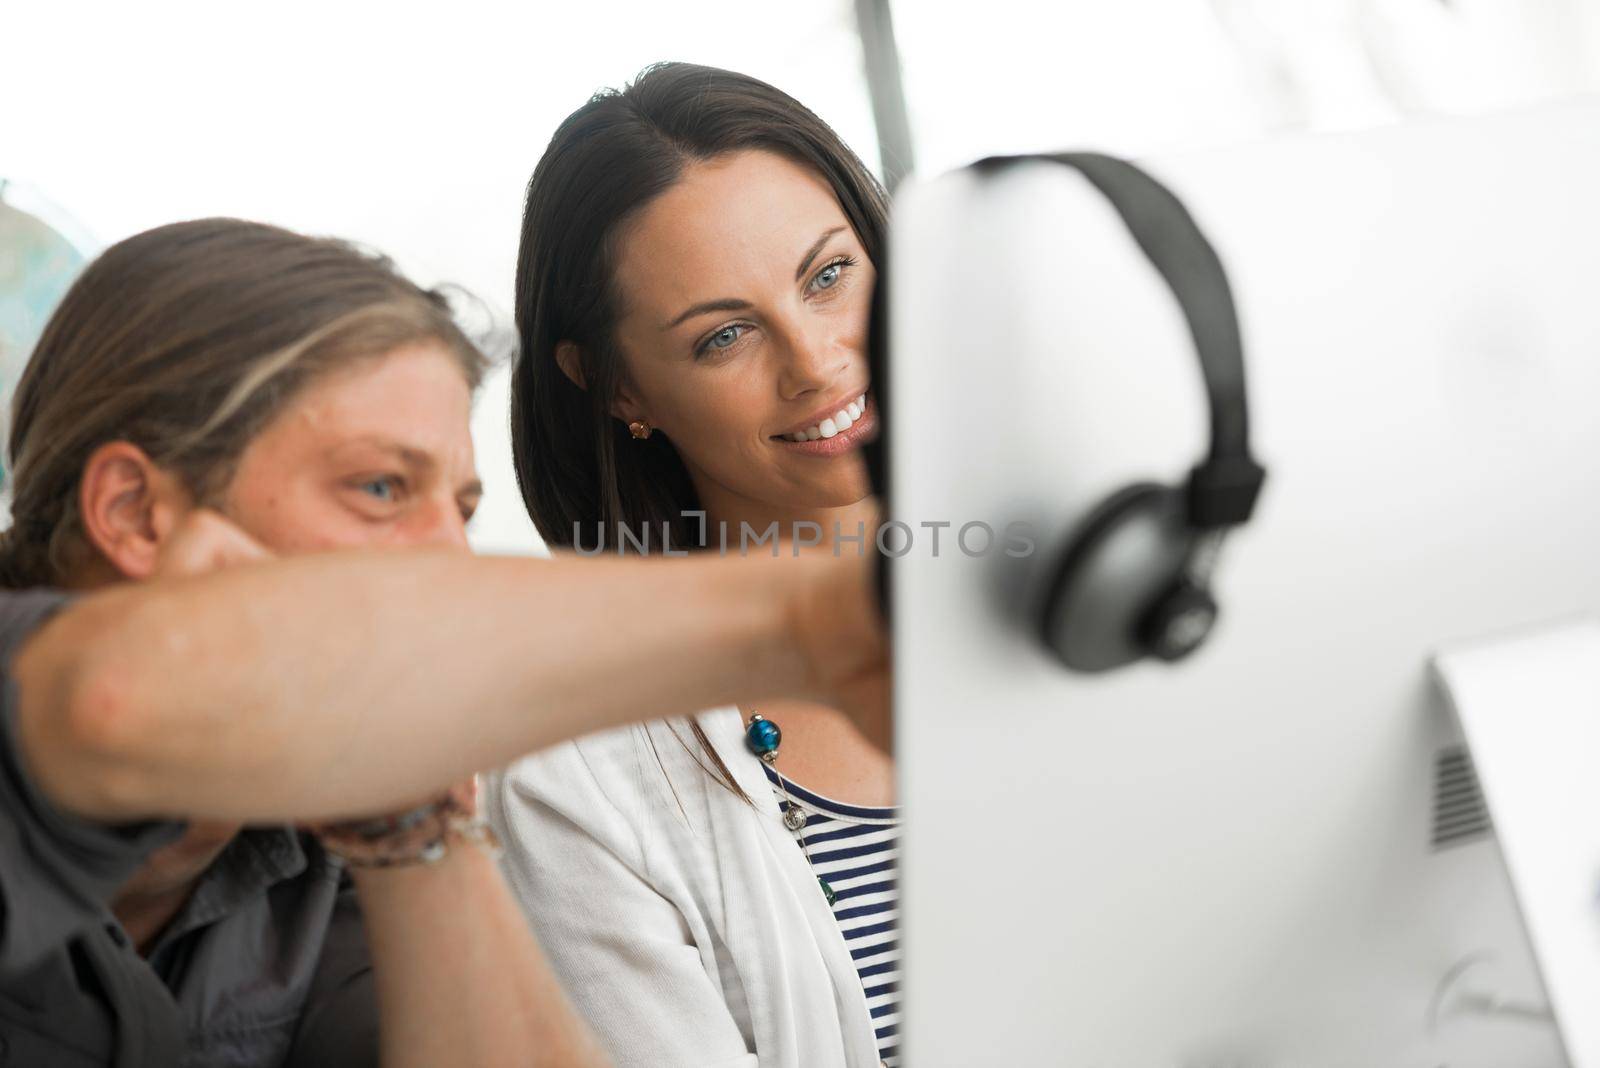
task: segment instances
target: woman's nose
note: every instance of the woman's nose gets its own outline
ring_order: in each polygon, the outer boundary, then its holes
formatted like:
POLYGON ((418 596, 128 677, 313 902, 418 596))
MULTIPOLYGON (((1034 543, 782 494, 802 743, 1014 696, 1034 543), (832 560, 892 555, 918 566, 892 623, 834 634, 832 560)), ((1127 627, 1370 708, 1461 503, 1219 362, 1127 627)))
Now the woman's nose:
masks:
POLYGON ((780 390, 787 399, 794 399, 812 392, 824 392, 848 371, 852 357, 850 349, 836 333, 831 323, 815 322, 796 326, 785 340, 786 357, 780 379, 780 390))

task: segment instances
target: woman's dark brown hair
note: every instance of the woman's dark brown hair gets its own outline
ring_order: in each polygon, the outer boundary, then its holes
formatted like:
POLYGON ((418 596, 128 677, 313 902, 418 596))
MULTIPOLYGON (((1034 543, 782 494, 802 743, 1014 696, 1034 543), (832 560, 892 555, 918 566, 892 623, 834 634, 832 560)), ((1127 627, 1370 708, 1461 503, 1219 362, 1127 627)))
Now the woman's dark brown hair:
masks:
POLYGON ((624 89, 602 91, 566 119, 553 136, 528 185, 515 288, 520 353, 511 382, 513 454, 519 487, 534 523, 548 545, 572 547, 581 527, 582 548, 615 547, 618 528, 659 533, 667 523, 674 545, 694 545, 700 526, 681 514, 699 507, 685 467, 663 434, 636 442, 609 409, 624 372, 614 333, 621 297, 614 282, 618 240, 627 222, 677 181, 688 165, 741 150, 768 150, 821 175, 830 186, 870 260, 880 261, 886 221, 886 198, 878 181, 829 126, 797 101, 766 83, 735 72, 681 63, 664 63, 648 68, 624 89), (585 388, 578 388, 557 365, 554 349, 563 340, 577 344, 585 388))
MULTIPOLYGON (((565 120, 555 133, 528 185, 516 277, 515 310, 520 349, 511 382, 513 459, 522 496, 538 531, 550 546, 572 547, 581 534, 583 551, 617 546, 619 530, 668 532, 675 546, 696 545, 701 526, 682 514, 699 508, 686 468, 671 443, 660 433, 638 442, 609 410, 625 370, 614 334, 621 302, 615 279, 619 240, 627 223, 677 181, 690 164, 745 150, 767 150, 815 172, 828 182, 870 260, 881 263, 888 203, 880 183, 828 125, 792 97, 757 79, 720 69, 677 62, 650 66, 622 90, 601 91, 565 120), (577 344, 584 388, 576 386, 558 366, 554 350, 563 340, 577 344)), ((693 730, 724 784, 740 793, 722 761, 696 724, 693 730)))
POLYGON ((268 225, 230 219, 208 219, 166 225, 128 238, 105 251, 78 277, 47 324, 14 393, 9 440, 13 525, 0 536, 0 588, 65 583, 88 552, 77 502, 82 471, 93 450, 110 441, 128 441, 180 479, 199 504, 216 504, 245 448, 304 386, 325 373, 423 339, 438 341, 453 354, 470 386, 476 389, 485 368, 484 357, 455 323, 445 297, 407 281, 388 260, 336 240, 313 238, 268 225))

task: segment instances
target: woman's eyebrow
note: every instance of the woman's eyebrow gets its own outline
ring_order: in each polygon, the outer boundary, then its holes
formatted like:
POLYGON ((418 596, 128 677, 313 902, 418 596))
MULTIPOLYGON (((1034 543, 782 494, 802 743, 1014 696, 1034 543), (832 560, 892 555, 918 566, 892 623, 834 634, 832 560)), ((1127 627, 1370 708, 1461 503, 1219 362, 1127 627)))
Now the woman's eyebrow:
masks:
MULTIPOLYGON (((751 308, 750 302, 737 298, 723 298, 693 304, 661 328, 670 331, 692 317, 712 312, 741 311, 751 308)), ((799 281, 831 238, 847 229, 844 225, 826 230, 807 251, 795 273, 795 280, 799 281)))
POLYGON ((799 281, 809 268, 822 249, 832 237, 846 229, 843 225, 825 231, 810 248, 801 262, 795 273, 795 281, 799 281))
POLYGON ((692 305, 669 323, 663 326, 662 330, 671 330, 692 317, 710 312, 734 311, 745 310, 751 307, 748 301, 735 298, 721 298, 692 305))

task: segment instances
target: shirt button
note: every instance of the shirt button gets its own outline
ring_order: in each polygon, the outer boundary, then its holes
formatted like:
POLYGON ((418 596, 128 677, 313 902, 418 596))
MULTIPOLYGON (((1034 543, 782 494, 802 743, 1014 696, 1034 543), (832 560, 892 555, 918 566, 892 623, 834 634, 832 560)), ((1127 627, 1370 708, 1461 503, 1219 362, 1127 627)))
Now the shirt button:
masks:
POLYGON ((107 924, 106 927, 107 932, 113 942, 120 948, 126 949, 129 943, 126 934, 118 925, 112 924, 107 924))

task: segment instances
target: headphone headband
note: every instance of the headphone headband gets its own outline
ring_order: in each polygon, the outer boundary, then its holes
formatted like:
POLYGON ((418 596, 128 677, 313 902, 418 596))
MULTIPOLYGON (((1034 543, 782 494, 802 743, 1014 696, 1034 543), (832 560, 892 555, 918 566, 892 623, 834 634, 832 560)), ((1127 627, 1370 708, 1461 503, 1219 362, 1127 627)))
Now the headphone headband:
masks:
POLYGON ((1128 162, 1098 153, 1074 152, 989 157, 973 165, 978 172, 991 171, 1030 161, 1058 163, 1076 170, 1110 202, 1136 242, 1177 299, 1197 350, 1212 422, 1209 455, 1192 470, 1187 487, 1189 520, 1197 528, 1210 529, 1239 525, 1249 519, 1266 472, 1251 456, 1242 344, 1231 290, 1218 256, 1180 200, 1155 178, 1128 162))

